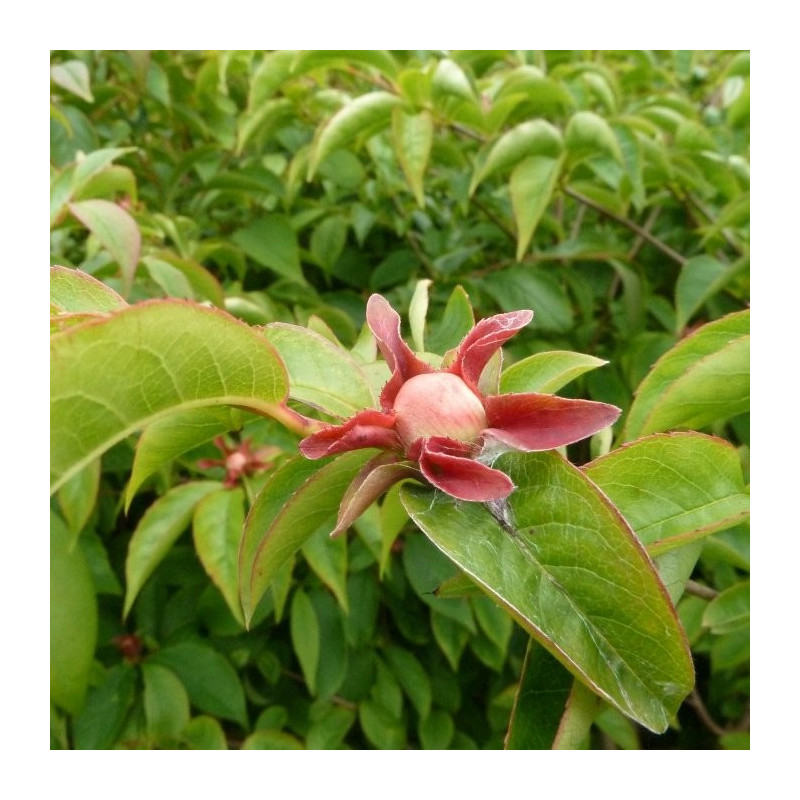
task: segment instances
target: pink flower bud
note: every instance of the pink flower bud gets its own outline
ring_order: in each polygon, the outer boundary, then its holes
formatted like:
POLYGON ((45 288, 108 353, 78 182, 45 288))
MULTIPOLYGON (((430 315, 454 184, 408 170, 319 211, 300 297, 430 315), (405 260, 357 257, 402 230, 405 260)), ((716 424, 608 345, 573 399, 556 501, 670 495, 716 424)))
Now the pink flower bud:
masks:
POLYGON ((450 373, 436 372, 417 375, 404 382, 395 399, 393 408, 395 415, 397 432, 403 444, 408 448, 418 439, 435 436, 448 438, 463 442, 474 443, 488 424, 482 402, 469 388, 460 377, 450 373))

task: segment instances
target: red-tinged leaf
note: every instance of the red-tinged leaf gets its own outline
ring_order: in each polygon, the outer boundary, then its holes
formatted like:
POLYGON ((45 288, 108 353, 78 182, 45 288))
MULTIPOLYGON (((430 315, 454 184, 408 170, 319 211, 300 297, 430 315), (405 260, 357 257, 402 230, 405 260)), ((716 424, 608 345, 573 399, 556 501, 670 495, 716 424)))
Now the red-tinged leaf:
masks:
POLYGON ((100 199, 92 199, 69 203, 70 212, 93 233, 119 266, 122 274, 125 296, 130 292, 139 260, 141 247, 141 235, 137 224, 129 214, 115 203, 100 199))
POLYGON ((620 414, 620 408, 596 401, 569 399, 551 395, 531 393, 499 395, 486 398, 484 402, 489 426, 484 435, 518 449, 528 451, 549 450, 581 440, 614 423, 620 414))
POLYGON ((419 460, 419 466, 424 477, 434 486, 456 498, 474 501, 486 501, 504 498, 514 489, 514 485, 507 475, 475 460, 470 457, 471 448, 459 442, 438 437, 432 437, 424 443, 419 460))
POLYGON ((399 449, 399 441, 394 429, 395 421, 394 416, 373 410, 366 410, 357 414, 342 425, 328 427, 304 439, 300 444, 300 450, 308 459, 316 459, 340 453, 364 448, 399 449))

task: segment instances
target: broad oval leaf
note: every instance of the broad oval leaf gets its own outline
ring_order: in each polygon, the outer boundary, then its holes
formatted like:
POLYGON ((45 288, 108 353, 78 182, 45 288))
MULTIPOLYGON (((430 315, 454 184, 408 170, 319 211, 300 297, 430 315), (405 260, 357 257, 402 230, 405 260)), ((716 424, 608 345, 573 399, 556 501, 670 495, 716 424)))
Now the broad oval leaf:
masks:
POLYGON ((78 196, 92 179, 106 168, 117 158, 128 153, 137 151, 135 147, 125 147, 123 148, 106 148, 92 152, 77 162, 72 177, 71 191, 73 197, 78 196))
POLYGON ((91 89, 89 69, 81 60, 73 59, 60 64, 50 65, 50 78, 54 83, 90 103, 94 101, 91 89))
POLYGON ((585 465, 582 470, 616 505, 651 554, 660 553, 693 540, 732 526, 749 515, 749 498, 744 483, 739 455, 734 447, 724 440, 694 432, 657 434, 634 441, 585 465))
POLYGON ((716 635, 724 635, 730 633, 749 630, 750 624, 750 580, 738 583, 722 592, 710 602, 706 608, 702 618, 703 626, 709 628, 716 635))
POLYGON ((517 487, 504 506, 495 506, 496 518, 484 504, 458 502, 441 493, 406 485, 400 493, 408 512, 433 543, 492 596, 499 600, 531 634, 579 679, 627 715, 656 732, 664 731, 693 684, 693 669, 688 644, 666 592, 641 544, 611 502, 577 469, 553 452, 504 455, 495 464, 512 478, 517 487))
POLYGON ((75 545, 65 523, 51 511, 50 518, 50 698, 58 706, 71 713, 77 712, 83 704, 93 660, 97 635, 97 604, 94 586, 87 562, 80 548, 75 545))
POLYGON ((58 493, 58 500, 73 537, 77 537, 83 529, 92 514, 98 497, 101 474, 101 464, 99 459, 88 464, 61 487, 58 493))
POLYGON ((256 220, 248 226, 237 231, 231 236, 232 240, 242 248, 246 254, 258 263, 271 269, 280 275, 300 283, 306 282, 302 271, 296 234, 289 221, 284 215, 272 214, 265 218, 256 220))
POLYGON ((143 702, 148 736, 156 743, 169 745, 174 744, 189 723, 190 711, 188 694, 177 676, 169 668, 153 663, 145 662, 142 666, 142 674, 144 687, 143 702))
POLYGON ((675 287, 676 333, 680 333, 704 302, 719 291, 734 277, 749 265, 749 259, 742 259, 729 266, 710 256, 702 255, 687 260, 683 266, 675 287))
POLYGON ((171 413, 203 406, 235 405, 294 424, 283 403, 289 386, 284 367, 271 345, 257 332, 223 312, 175 300, 143 302, 112 315, 51 336, 51 492, 55 490, 85 465, 128 435, 171 413))
POLYGON ((750 376, 750 313, 748 309, 709 323, 681 341, 657 361, 638 388, 624 428, 623 440, 628 441, 646 434, 664 431, 677 427, 700 428, 718 420, 726 419, 749 410, 750 376))
POLYGON ((607 364, 607 361, 585 354, 568 351, 548 351, 535 354, 519 361, 509 367, 500 375, 500 391, 504 393, 522 393, 531 392, 554 393, 582 374, 607 364))
POLYGON ((610 156, 620 163, 624 163, 621 151, 613 130, 607 121, 602 117, 590 111, 579 111, 570 118, 565 131, 565 143, 569 158, 570 166, 589 156, 602 154, 610 156))
POLYGON ((397 107, 392 114, 392 132, 396 154, 419 207, 423 209, 425 202, 423 179, 432 147, 434 127, 430 112, 424 111, 414 115, 408 113, 397 107))
POLYGON ((516 258, 519 262, 526 252, 538 223, 549 204, 560 174, 564 157, 554 158, 546 156, 532 156, 524 160, 513 170, 510 180, 510 189, 513 212, 517 231, 517 244, 516 258))
POLYGON ((312 150, 308 170, 308 180, 313 178, 321 162, 333 151, 348 145, 359 135, 366 136, 373 135, 389 125, 393 109, 401 104, 402 100, 397 96, 385 91, 377 91, 368 93, 349 102, 338 111, 321 129, 312 150))
POLYGON ((375 454, 375 450, 364 450, 344 454, 320 467, 319 463, 300 458, 289 462, 270 476, 252 506, 245 522, 239 556, 240 581, 245 619, 249 622, 259 601, 282 566, 322 524, 329 520, 333 531, 337 509, 347 488, 369 457, 375 454))
POLYGON ((275 347, 286 367, 289 379, 289 396, 331 415, 344 418, 349 417, 366 408, 374 407, 375 401, 371 388, 359 365, 347 351, 306 328, 286 323, 271 323, 263 329, 264 336, 275 347))
POLYGON ((190 522, 196 506, 205 496, 222 488, 219 482, 204 481, 187 483, 174 487, 152 504, 139 522, 130 540, 125 566, 126 580, 126 592, 123 616, 127 615, 140 589, 190 522))
POLYGON ((62 312, 69 313, 89 312, 94 313, 102 313, 116 311, 127 306, 126 301, 114 290, 83 271, 54 265, 50 270, 50 304, 62 312))
POLYGON ((101 199, 90 199, 68 204, 70 212, 87 228, 91 231, 108 251, 121 270, 126 296, 131 288, 141 252, 141 234, 135 221, 125 210, 115 203, 101 199))
POLYGON ((239 489, 215 491, 204 497, 195 508, 193 520, 193 537, 197 554, 207 574, 219 589, 235 619, 244 627, 244 621, 239 592, 238 552, 245 515, 243 490, 239 489))

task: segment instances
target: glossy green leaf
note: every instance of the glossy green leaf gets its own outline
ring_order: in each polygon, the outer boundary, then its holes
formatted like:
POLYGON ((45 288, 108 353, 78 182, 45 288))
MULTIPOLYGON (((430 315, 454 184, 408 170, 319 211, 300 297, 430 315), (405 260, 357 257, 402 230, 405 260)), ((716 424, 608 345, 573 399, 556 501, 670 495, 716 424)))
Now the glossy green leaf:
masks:
POLYGON ((131 216, 117 204, 103 199, 90 199, 68 204, 70 211, 80 222, 94 234, 102 245, 110 254, 120 268, 125 289, 124 294, 128 294, 132 286, 141 251, 141 236, 138 226, 131 216))
POLYGON ((240 424, 240 414, 237 410, 224 406, 211 406, 180 411, 161 418, 147 426, 137 441, 133 464, 125 495, 125 507, 127 511, 134 496, 147 479, 179 456, 211 440, 217 436, 237 428, 240 424))
POLYGON ((165 297, 193 300, 195 299, 194 292, 191 285, 182 272, 172 265, 165 261, 150 257, 143 257, 142 263, 153 282, 160 287, 165 297))
POLYGON ((234 618, 244 626, 244 618, 241 606, 239 586, 238 559, 239 544, 245 516, 243 491, 239 489, 223 489, 205 496, 195 508, 193 519, 193 535, 196 552, 206 572, 221 592, 234 618))
POLYGON ((712 297, 718 292, 737 274, 749 265, 749 260, 743 259, 731 265, 727 265, 710 256, 703 255, 688 259, 683 266, 675 287, 676 325, 676 333, 680 333, 706 300, 712 297))
POLYGON ((223 750, 228 749, 224 731, 218 720, 210 716, 202 715, 192 719, 184 729, 182 738, 188 750, 223 750))
POLYGON ((423 179, 430 155, 433 142, 434 126, 430 112, 422 111, 417 114, 409 114, 400 108, 395 108, 392 115, 392 132, 395 151, 418 206, 424 209, 425 201, 423 179))
POLYGON ((108 167, 116 159, 128 153, 137 151, 135 147, 124 147, 122 148, 104 148, 90 153, 77 162, 72 177, 71 189, 73 197, 79 195, 82 191, 93 178, 108 167))
POLYGON ((623 437, 626 441, 648 434, 680 427, 699 428, 749 410, 750 373, 749 362, 749 309, 726 316, 703 326, 693 334, 685 338, 658 360, 638 388, 625 425, 623 437))
POLYGON ((337 749, 342 740, 355 722, 356 714, 354 710, 338 706, 332 706, 321 717, 315 718, 306 736, 306 743, 307 749, 337 749))
POLYGON ((504 370, 500 379, 500 392, 505 393, 524 393, 528 392, 555 393, 564 386, 584 373, 602 366, 609 362, 589 355, 567 351, 548 351, 535 354, 519 361, 504 370))
POLYGON ((571 165, 587 157, 598 154, 607 155, 622 163, 623 159, 621 151, 611 126, 604 118, 590 111, 579 111, 570 118, 565 131, 565 143, 571 165))
POLYGON ((82 61, 75 59, 58 64, 50 65, 50 78, 55 84, 90 103, 95 101, 91 89, 90 77, 88 68, 82 61))
POLYGON ((314 227, 311 235, 310 244, 311 253, 326 272, 332 272, 345 246, 347 237, 347 222, 341 216, 330 216, 314 227))
POLYGON ((180 257, 168 251, 158 250, 153 257, 149 256, 142 259, 144 264, 151 264, 156 260, 167 264, 179 272, 191 288, 192 296, 202 299, 210 300, 217 308, 224 308, 226 298, 220 281, 207 269, 194 259, 180 257))
POLYGON ((217 482, 205 481, 185 483, 172 488, 151 505, 139 522, 130 540, 125 566, 126 582, 126 592, 123 615, 127 616, 134 601, 141 588, 178 538, 188 527, 197 504, 210 493, 219 490, 222 485, 217 482))
POLYGON ((300 264, 299 249, 296 234, 287 218, 278 214, 272 214, 262 219, 258 219, 246 227, 238 230, 230 238, 242 248, 247 255, 259 264, 273 270, 279 275, 300 283, 306 283, 300 264))
POLYGON ((431 84, 434 94, 451 95, 474 103, 475 95, 468 78, 460 66, 451 59, 444 58, 439 60, 434 71, 431 84))
POLYGON ((366 408, 374 407, 375 401, 371 388, 360 366, 348 352, 315 333, 299 326, 283 323, 271 323, 263 329, 264 336, 275 348, 286 366, 289 378, 289 394, 291 398, 308 404, 326 413, 343 418, 347 418, 366 408))
POLYGON ((505 741, 505 749, 516 750, 551 749, 555 741, 574 680, 569 671, 543 647, 531 637, 527 650, 505 741))
POLYGON ((319 630, 319 649, 320 653, 315 682, 315 696, 320 700, 326 700, 333 697, 339 690, 347 676, 348 666, 348 653, 343 622, 342 610, 329 592, 319 586, 309 591, 309 597, 314 608, 319 630))
POLYGON ((197 640, 186 640, 164 646, 148 658, 149 662, 159 664, 168 668, 178 677, 188 693, 192 705, 208 714, 232 721, 243 726, 247 726, 247 717, 244 692, 239 676, 228 660, 208 643, 197 640))
POLYGON ((220 311, 176 301, 152 301, 132 306, 102 320, 67 330, 51 337, 51 491, 55 491, 78 470, 130 434, 171 413, 205 406, 236 405, 264 414, 285 418, 284 400, 289 386, 282 363, 270 344, 260 334, 220 311))
POLYGON ((430 714, 421 718, 418 727, 421 744, 425 750, 445 750, 449 748, 455 733, 455 726, 451 715, 441 709, 434 709, 430 714))
POLYGON ((461 658, 470 638, 470 631, 451 617, 440 613, 432 608, 431 613, 431 629, 437 644, 446 658, 453 672, 458 672, 461 658))
POLYGON ((708 604, 702 618, 703 625, 708 628, 716 635, 722 635, 742 631, 749 631, 750 625, 750 584, 749 580, 737 584, 723 591, 708 604))
POLYGON ((734 525, 749 514, 749 495, 744 484, 738 453, 732 445, 721 439, 692 432, 667 434, 657 434, 636 440, 601 457, 584 466, 583 471, 616 505, 642 542, 653 552, 661 552, 734 525))
POLYGON ((429 300, 429 288, 433 282, 427 279, 417 281, 409 307, 408 317, 414 346, 417 352, 425 352, 425 331, 429 300))
POLYGON ((293 65, 297 58, 297 52, 290 50, 281 50, 267 53, 252 76, 248 100, 248 111, 256 110, 266 101, 272 97, 291 73, 293 65))
POLYGON ((484 504, 458 502, 440 493, 405 485, 401 495, 409 513, 428 537, 491 595, 501 602, 530 633, 584 683, 632 718, 655 731, 663 731, 693 684, 693 669, 686 641, 664 588, 644 550, 615 507, 578 470, 553 452, 503 455, 494 465, 509 475, 517 487, 508 500, 499 522, 484 504), (630 596, 638 598, 632 607, 630 596))
POLYGON ((309 597, 302 589, 298 588, 293 595, 290 611, 290 633, 293 648, 301 667, 306 683, 311 694, 316 694, 316 680, 320 657, 320 627, 314 606, 309 597))
POLYGON ((99 459, 88 464, 61 487, 58 492, 59 504, 74 538, 82 531, 93 511, 98 497, 101 473, 101 464, 99 459))
POLYGON ((74 717, 72 726, 73 742, 75 750, 110 750, 116 742, 136 694, 137 672, 131 665, 121 663, 113 667, 105 674, 100 682, 90 688, 84 705, 79 714, 74 717))
POLYGON ((298 458, 271 474, 252 506, 245 522, 239 558, 240 581, 245 619, 249 622, 258 602, 281 567, 321 525, 328 521, 333 531, 338 508, 345 491, 365 462, 376 451, 368 450, 344 454, 320 467, 320 463, 298 458))
POLYGON ((52 702, 68 712, 75 713, 83 706, 97 639, 97 604, 93 582, 87 563, 80 548, 73 545, 73 538, 62 520, 51 511, 50 518, 50 694, 52 702))
POLYGON ((372 700, 366 700, 358 704, 358 716, 360 725, 366 737, 373 746, 382 750, 395 750, 404 749, 406 745, 406 733, 404 723, 380 704, 372 700))
POLYGON ((334 594, 342 610, 346 614, 349 609, 347 591, 347 542, 345 537, 330 537, 330 528, 326 523, 305 541, 302 546, 302 552, 309 565, 316 575, 334 594))
POLYGON ((546 120, 538 119, 521 123, 505 133, 497 140, 489 151, 484 162, 477 167, 473 175, 469 191, 470 197, 481 182, 492 175, 512 168, 524 159, 533 156, 541 156, 557 160, 563 151, 563 141, 560 131, 546 120))
POLYGON ((322 161, 335 150, 350 145, 357 136, 367 137, 373 135, 389 125, 393 109, 402 103, 401 98, 384 91, 374 91, 363 95, 347 103, 322 127, 314 143, 308 166, 308 180, 313 179, 322 161))
POLYGON ((376 69, 391 79, 395 77, 398 67, 396 60, 388 50, 312 50, 310 51, 303 51, 295 58, 294 73, 299 74, 321 67, 341 64, 342 66, 356 64, 376 69))
POLYGON ((188 695, 181 682, 171 670, 160 665, 146 662, 142 666, 144 689, 143 701, 148 736, 154 741, 161 744, 169 744, 178 740, 190 720, 190 712, 188 695))
POLYGON ((53 265, 50 270, 50 303, 61 311, 67 313, 86 312, 101 313, 115 311, 124 307, 128 304, 118 293, 95 278, 80 270, 53 265))
POLYGON ((561 172, 563 158, 553 158, 546 156, 530 156, 517 165, 512 172, 510 180, 510 188, 512 207, 517 233, 517 243, 516 258, 519 262, 525 255, 537 225, 550 202, 561 172))
POLYGON ((467 292, 460 286, 456 286, 449 298, 438 324, 431 322, 427 340, 429 351, 443 354, 449 350, 455 348, 472 328, 475 323, 473 311, 467 292))

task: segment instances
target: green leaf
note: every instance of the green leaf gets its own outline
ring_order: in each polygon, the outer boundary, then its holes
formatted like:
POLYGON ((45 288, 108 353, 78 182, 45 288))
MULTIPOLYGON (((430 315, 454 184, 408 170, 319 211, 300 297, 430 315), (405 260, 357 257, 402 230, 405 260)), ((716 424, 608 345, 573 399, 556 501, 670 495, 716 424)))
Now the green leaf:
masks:
POLYGON ((537 225, 550 202, 562 168, 563 158, 552 158, 545 156, 530 156, 515 167, 510 177, 510 189, 513 213, 517 230, 517 241, 516 260, 520 262, 527 250, 537 225))
POLYGON ((428 346, 431 352, 443 354, 450 349, 455 348, 472 328, 475 323, 473 311, 466 291, 460 286, 456 286, 450 296, 438 324, 431 324, 428 339, 428 346))
POLYGON ((144 709, 148 736, 155 742, 167 745, 176 741, 182 734, 190 719, 190 712, 188 695, 181 682, 172 671, 160 665, 146 662, 142 666, 144 689, 144 709))
POLYGON ((710 256, 702 255, 687 260, 683 266, 675 286, 676 326, 676 333, 680 333, 704 302, 715 295, 737 274, 749 265, 749 259, 742 259, 731 265, 727 265, 710 256))
POLYGON ((290 611, 290 633, 293 648, 301 667, 306 683, 311 694, 316 695, 316 680, 320 657, 320 628, 316 612, 313 604, 308 596, 302 589, 298 588, 293 595, 290 611))
POLYGON ((246 750, 301 750, 305 749, 300 741, 294 736, 286 732, 275 730, 258 730, 251 734, 243 743, 241 749, 246 750))
POLYGON ((347 593, 347 545, 346 538, 342 537, 331 538, 329 526, 325 523, 303 543, 302 548, 303 555, 311 568, 317 576, 334 594, 343 612, 347 614, 349 609, 347 593))
POLYGON ((624 163, 621 151, 613 130, 605 119, 590 111, 579 111, 570 118, 565 131, 565 141, 570 166, 590 156, 599 154, 608 155, 620 163, 624 163))
POLYGON ((115 203, 102 199, 91 199, 69 203, 68 207, 77 220, 93 233, 102 245, 110 254, 121 269, 125 296, 130 292, 140 256, 141 246, 141 235, 137 224, 129 214, 115 203))
POLYGON ((118 293, 95 278, 80 270, 53 265, 50 270, 50 303, 62 312, 69 313, 87 312, 100 313, 115 311, 124 307, 128 304, 118 293))
POLYGON ((585 465, 582 470, 613 502, 652 554, 661 552, 734 525, 749 515, 749 497, 744 484, 739 457, 735 448, 724 440, 692 432, 667 434, 657 434, 639 439, 585 465))
POLYGON ((101 683, 89 690, 85 703, 79 714, 73 720, 73 742, 75 750, 102 750, 111 749, 120 733, 126 717, 135 697, 137 670, 125 663, 112 667, 105 675, 101 683))
POLYGON ((500 379, 500 393, 525 393, 529 392, 554 393, 573 380, 587 372, 607 364, 607 361, 589 355, 568 351, 549 351, 535 354, 519 361, 504 370, 500 379))
POLYGON ((750 625, 750 580, 737 584, 725 590, 712 600, 706 608, 702 618, 702 625, 710 629, 714 635, 723 635, 743 631, 749 631, 750 625))
POLYGON ((421 718, 427 717, 431 710, 433 695, 430 678, 416 657, 409 651, 394 645, 391 645, 381 652, 385 660, 404 692, 408 697, 421 718))
POLYGON ((571 674, 543 647, 532 637, 529 641, 505 741, 505 749, 516 750, 551 749, 555 741, 574 680, 571 674))
POLYGON ((472 196, 478 185, 484 180, 494 174, 510 169, 526 158, 536 156, 558 159, 563 150, 563 141, 560 131, 546 120, 539 119, 519 124, 502 135, 491 148, 484 162, 475 169, 468 193, 472 196))
POLYGON ((308 180, 313 179, 322 161, 335 150, 349 146, 356 137, 368 138, 389 125, 393 109, 402 103, 401 99, 395 95, 384 91, 374 91, 363 95, 347 103, 321 128, 313 145, 308 168, 308 180))
POLYGON ((658 360, 638 388, 623 431, 623 439, 627 441, 643 435, 679 427, 700 428, 718 420, 723 420, 749 410, 749 310, 744 310, 709 323, 684 339, 658 360))
POLYGON ((51 511, 50 518, 50 695, 53 702, 66 711, 75 713, 83 706, 97 639, 97 605, 94 586, 89 568, 80 548, 71 545, 73 538, 62 520, 51 511))
POLYGON ((264 335, 275 348, 286 366, 289 378, 289 394, 291 398, 308 404, 326 413, 343 418, 349 417, 366 408, 374 407, 375 399, 369 384, 358 362, 344 349, 335 345, 318 334, 301 327, 285 323, 271 323, 263 329, 264 335))
POLYGON ((179 456, 211 440, 217 436, 239 427, 240 412, 226 406, 211 406, 180 411, 161 418, 147 426, 137 441, 132 468, 125 495, 125 507, 126 513, 135 494, 148 478, 179 456))
POLYGON ((72 177, 71 188, 73 197, 77 196, 95 176, 104 170, 117 158, 128 153, 137 151, 135 147, 126 147, 122 148, 106 148, 90 153, 77 162, 72 177))
POLYGON ((138 593, 146 581, 184 530, 188 527, 197 504, 207 495, 219 489, 221 484, 209 481, 187 483, 174 487, 152 504, 141 519, 130 540, 125 566, 126 582, 126 592, 123 616, 127 616, 138 593))
POLYGON ((352 709, 339 706, 333 706, 326 711, 323 716, 315 719, 306 736, 306 743, 307 749, 336 749, 355 721, 356 713, 352 709))
POLYGON ((313 256, 326 272, 330 273, 341 255, 346 243, 347 235, 347 223, 341 216, 329 216, 313 229, 310 241, 310 248, 313 256))
POLYGON ((70 531, 74 538, 82 531, 93 511, 98 497, 101 473, 101 464, 99 459, 86 465, 81 471, 77 473, 59 489, 58 496, 60 506, 69 526, 70 531))
POLYGON ((58 64, 50 65, 50 78, 55 84, 88 102, 95 102, 91 91, 90 78, 88 67, 82 61, 75 59, 58 64))
POLYGON ((684 635, 665 590, 643 548, 614 506, 580 471, 553 452, 503 455, 494 465, 509 475, 517 487, 508 500, 500 523, 484 504, 457 502, 443 494, 406 485, 400 494, 410 515, 431 541, 509 610, 517 621, 584 683, 629 716, 656 732, 664 731, 693 684, 692 661, 684 635), (632 607, 630 597, 638 598, 632 607))
POLYGON ((366 461, 376 451, 368 450, 344 454, 320 467, 319 463, 300 458, 285 465, 271 474, 254 503, 246 519, 240 551, 239 564, 243 608, 248 625, 260 599, 281 567, 319 527, 328 522, 332 531, 335 524, 335 516, 345 491, 366 461))
POLYGON ((252 77, 248 99, 248 111, 252 111, 260 107, 263 103, 271 98, 289 76, 298 53, 291 50, 279 50, 266 54, 252 77))
POLYGON ((399 161, 419 208, 424 208, 425 202, 423 179, 430 155, 433 142, 434 126, 430 111, 423 111, 415 115, 409 114, 400 108, 395 108, 392 115, 392 130, 394 147, 399 161))
POLYGON ((445 750, 449 748, 455 733, 455 726, 451 715, 441 709, 435 709, 428 715, 421 718, 418 727, 418 731, 423 748, 427 750, 445 750))
POLYGON ((475 95, 468 78, 459 65, 450 59, 444 58, 438 62, 434 71, 431 84, 434 94, 451 95, 471 102, 475 101, 475 95))
POLYGON ((320 653, 315 682, 315 696, 321 700, 329 699, 338 692, 348 673, 348 654, 341 609, 329 592, 317 586, 308 593, 314 608, 319 628, 319 647, 320 653))
POLYGON ((238 552, 245 515, 244 506, 244 492, 240 489, 216 491, 204 497, 195 508, 193 520, 193 537, 197 554, 206 572, 222 594, 235 619, 244 627, 245 623, 240 600, 238 562, 238 552))
POLYGON ((184 729, 182 738, 188 750, 224 750, 228 749, 224 731, 218 720, 210 716, 202 715, 192 719, 184 729))
POLYGON ((387 750, 393 750, 404 749, 406 745, 406 732, 404 723, 380 704, 372 700, 366 700, 358 704, 358 716, 360 725, 368 741, 378 749, 387 750))
POLYGON ((397 75, 398 65, 390 51, 384 50, 313 50, 311 51, 303 51, 296 59, 294 67, 294 74, 301 74, 320 67, 336 65, 348 66, 352 64, 357 64, 376 69, 385 75, 388 79, 392 79, 397 75))
POLYGON ((272 214, 265 218, 257 220, 246 227, 238 230, 231 236, 232 240, 242 248, 247 255, 259 264, 273 270, 279 275, 300 283, 306 282, 301 268, 296 234, 287 218, 278 214, 272 214))
POLYGON ((244 692, 238 674, 228 660, 208 643, 197 640, 186 640, 165 646, 149 657, 148 661, 168 668, 178 677, 188 693, 191 704, 208 714, 230 720, 242 726, 247 726, 247 717, 244 692))
POLYGON ((57 489, 77 471, 128 435, 169 414, 203 406, 238 405, 268 416, 285 416, 283 405, 289 384, 281 360, 263 336, 223 312, 177 301, 150 301, 126 308, 110 317, 51 336, 51 492, 57 489))
POLYGON ((408 317, 413 341, 415 349, 419 352, 425 352, 425 327, 429 301, 429 288, 433 281, 426 279, 417 281, 409 307, 408 317))
POLYGON ((431 609, 431 628, 438 645, 454 672, 458 672, 460 659, 470 638, 470 632, 462 625, 449 616, 440 613, 431 609))

